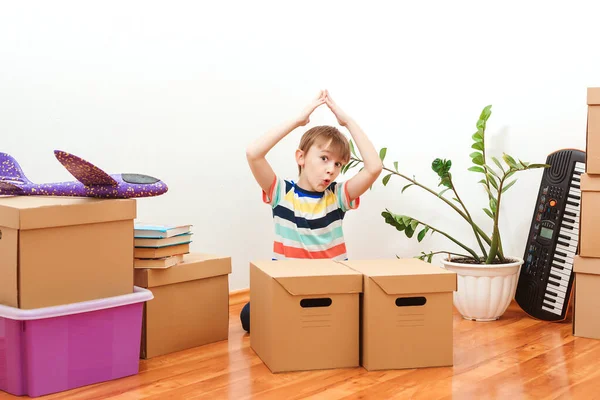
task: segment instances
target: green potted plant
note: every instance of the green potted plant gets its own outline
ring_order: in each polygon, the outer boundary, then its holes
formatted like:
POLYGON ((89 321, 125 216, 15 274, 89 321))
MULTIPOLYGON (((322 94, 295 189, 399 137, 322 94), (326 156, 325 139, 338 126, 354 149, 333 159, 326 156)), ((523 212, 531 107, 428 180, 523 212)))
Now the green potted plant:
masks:
MULTIPOLYGON (((445 269, 456 271, 458 278, 458 288, 454 295, 454 305, 464 318, 481 321, 497 320, 505 311, 515 294, 520 268, 523 263, 522 257, 505 256, 502 245, 499 220, 503 195, 515 184, 516 179, 512 176, 518 172, 539 168, 550 167, 546 164, 530 164, 514 158, 504 153, 502 157, 503 163, 495 157, 490 157, 494 165, 489 165, 485 142, 485 133, 487 122, 491 114, 491 105, 483 108, 476 125, 477 130, 472 136, 473 141, 471 157, 473 165, 469 170, 481 176, 480 182, 487 197, 488 207, 482 209, 492 221, 491 232, 487 233, 475 222, 456 188, 450 171, 452 164, 451 160, 437 158, 431 163, 432 170, 438 175, 440 191, 432 189, 398 171, 398 162, 393 163, 394 169, 384 166, 384 170, 388 172, 382 179, 383 186, 387 185, 393 175, 410 182, 402 188, 401 193, 411 186, 416 186, 437 197, 462 217, 470 227, 477 243, 477 248, 469 247, 450 233, 440 230, 424 221, 405 215, 395 213, 387 209, 381 213, 385 222, 403 233, 409 238, 415 237, 420 243, 428 233, 442 235, 461 249, 457 251, 440 250, 421 253, 417 258, 430 262, 435 254, 448 254, 441 261, 445 269), (451 193, 451 197, 446 197, 446 193, 451 193)), ((344 168, 343 173, 359 165, 363 162, 355 153, 353 144, 350 142, 352 155, 351 160, 344 168)), ((388 148, 381 148, 380 157, 383 163, 388 148)))

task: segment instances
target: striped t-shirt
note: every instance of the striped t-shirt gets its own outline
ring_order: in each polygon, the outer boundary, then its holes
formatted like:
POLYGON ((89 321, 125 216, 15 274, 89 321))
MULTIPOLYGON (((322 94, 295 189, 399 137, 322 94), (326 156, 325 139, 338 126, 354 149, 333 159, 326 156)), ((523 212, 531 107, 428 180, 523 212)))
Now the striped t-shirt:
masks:
POLYGON ((273 260, 296 259, 326 259, 343 260, 347 259, 347 255, 342 226, 342 222, 346 211, 359 207, 360 197, 350 202, 345 182, 340 183, 332 182, 324 192, 307 191, 297 186, 294 182, 275 177, 269 195, 263 191, 263 201, 272 206, 275 229, 275 237, 273 249, 273 260))

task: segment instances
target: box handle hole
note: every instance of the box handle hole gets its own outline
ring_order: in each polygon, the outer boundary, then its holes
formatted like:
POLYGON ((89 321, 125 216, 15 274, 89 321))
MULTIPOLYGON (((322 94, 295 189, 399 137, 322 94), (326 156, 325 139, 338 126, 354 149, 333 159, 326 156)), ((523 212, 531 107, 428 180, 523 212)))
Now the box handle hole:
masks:
POLYGON ((397 307, 418 306, 422 306, 426 304, 426 298, 422 296, 418 296, 420 297, 400 297, 396 299, 395 303, 397 307))
POLYGON ((325 307, 329 307, 332 303, 332 302, 331 298, 315 298, 311 299, 302 299, 300 302, 301 307, 304 308, 325 307))
POLYGON ((2 230, 0 230, 0 239, 2 239, 2 230))

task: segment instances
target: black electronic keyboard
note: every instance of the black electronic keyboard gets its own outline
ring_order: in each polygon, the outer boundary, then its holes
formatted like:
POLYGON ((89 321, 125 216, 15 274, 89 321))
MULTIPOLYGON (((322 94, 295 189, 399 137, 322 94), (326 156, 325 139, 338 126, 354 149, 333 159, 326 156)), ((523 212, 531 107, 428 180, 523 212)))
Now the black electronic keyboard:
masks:
POLYGON ((585 151, 568 149, 551 153, 545 162, 551 166, 544 170, 531 224, 515 296, 515 300, 526 313, 535 318, 548 321, 560 321, 565 319, 570 301, 573 278, 573 260, 578 251, 581 192, 580 187, 580 175, 585 172, 585 151))

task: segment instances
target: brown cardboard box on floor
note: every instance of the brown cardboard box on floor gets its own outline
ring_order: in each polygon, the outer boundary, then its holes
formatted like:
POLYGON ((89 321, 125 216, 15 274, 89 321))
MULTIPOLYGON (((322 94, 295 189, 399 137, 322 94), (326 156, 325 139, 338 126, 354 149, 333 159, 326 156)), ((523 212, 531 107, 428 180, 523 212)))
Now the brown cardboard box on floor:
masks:
POLYGON ((579 255, 586 257, 600 257, 600 235, 598 235, 598 227, 600 223, 600 176, 596 176, 587 174, 582 174, 580 178, 581 199, 580 208, 580 218, 571 218, 575 220, 574 228, 579 229, 579 255))
POLYGON ((600 258, 591 258, 575 256, 573 266, 575 275, 574 288, 573 336, 577 336, 596 339, 600 339, 600 307, 597 306, 600 301, 600 258))
POLYGON ((361 365, 368 370, 378 370, 446 366, 453 366, 453 293, 457 288, 457 278, 455 273, 417 259, 406 259, 343 261, 342 263, 364 275, 361 299, 361 365))
POLYGON ((136 201, 132 199, 103 199, 64 197, 13 196, 0 198, 0 304, 23 309, 30 309, 67 304, 133 293, 133 228, 136 215, 136 201))
POLYGON ((600 87, 587 88, 587 102, 588 106, 586 148, 586 172, 590 174, 600 174, 600 87))
POLYGON ((302 260, 260 261, 250 263, 250 298, 251 302, 250 321, 250 343, 252 348, 272 372, 278 372, 355 367, 359 367, 359 295, 362 289, 362 274, 332 260, 311 260, 302 260))
POLYGON ((142 338, 141 358, 146 359, 187 349, 218 341, 227 339, 229 326, 229 295, 228 276, 231 272, 231 258, 199 253, 184 254, 183 262, 167 269, 135 269, 135 285, 152 290, 155 299, 145 304, 142 338))

